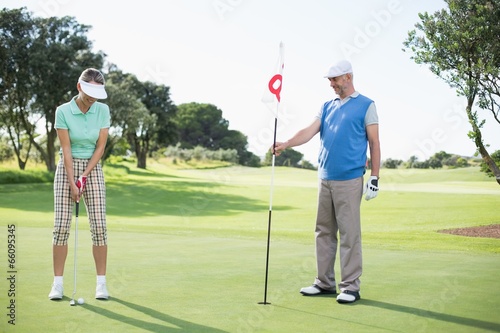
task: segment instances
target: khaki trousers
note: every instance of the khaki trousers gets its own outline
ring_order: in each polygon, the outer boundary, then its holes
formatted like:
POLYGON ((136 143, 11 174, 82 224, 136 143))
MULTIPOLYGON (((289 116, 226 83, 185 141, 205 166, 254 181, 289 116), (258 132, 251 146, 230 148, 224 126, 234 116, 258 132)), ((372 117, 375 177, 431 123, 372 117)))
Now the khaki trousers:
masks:
POLYGON ((316 239, 317 275, 314 283, 325 289, 336 289, 335 273, 334 269, 337 250, 340 241, 340 258, 341 280, 339 284, 339 290, 360 291, 360 277, 362 273, 362 258, 360 212, 360 207, 363 190, 363 177, 345 181, 336 181, 320 180, 318 199, 318 206, 315 235, 316 239))

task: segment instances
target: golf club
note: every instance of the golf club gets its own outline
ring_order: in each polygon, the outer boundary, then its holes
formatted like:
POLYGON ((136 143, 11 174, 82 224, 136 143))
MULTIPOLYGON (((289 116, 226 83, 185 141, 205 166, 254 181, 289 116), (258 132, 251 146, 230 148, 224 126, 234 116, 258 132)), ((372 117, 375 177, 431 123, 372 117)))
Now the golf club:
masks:
POLYGON ((79 202, 76 202, 75 232, 75 240, 74 261, 74 288, 72 296, 70 303, 71 307, 76 305, 75 300, 76 289, 77 281, 77 255, 78 235, 78 224, 79 206, 79 202))

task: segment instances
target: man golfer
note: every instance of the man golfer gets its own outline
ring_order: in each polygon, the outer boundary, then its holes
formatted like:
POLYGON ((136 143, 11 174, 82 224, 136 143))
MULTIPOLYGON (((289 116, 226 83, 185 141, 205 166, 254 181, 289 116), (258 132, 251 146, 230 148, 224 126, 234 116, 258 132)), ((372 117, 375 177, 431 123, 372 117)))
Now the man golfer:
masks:
POLYGON ((318 204, 315 234, 316 240, 317 276, 312 285, 301 289, 300 293, 309 296, 324 294, 336 294, 336 282, 334 268, 337 250, 340 241, 340 257, 341 279, 338 285, 341 292, 337 297, 338 303, 351 303, 360 299, 360 277, 362 273, 362 257, 360 215, 361 197, 366 193, 365 199, 369 200, 377 196, 380 164, 380 151, 378 117, 374 102, 355 90, 353 83, 353 72, 351 64, 344 60, 331 66, 325 76, 338 97, 323 104, 319 112, 312 123, 298 132, 286 142, 276 142, 274 149, 276 155, 288 148, 301 145, 307 142, 318 133, 320 133, 320 148, 318 160, 319 186, 318 204), (366 170, 368 144, 370 148, 371 175, 363 192, 363 176, 366 170))

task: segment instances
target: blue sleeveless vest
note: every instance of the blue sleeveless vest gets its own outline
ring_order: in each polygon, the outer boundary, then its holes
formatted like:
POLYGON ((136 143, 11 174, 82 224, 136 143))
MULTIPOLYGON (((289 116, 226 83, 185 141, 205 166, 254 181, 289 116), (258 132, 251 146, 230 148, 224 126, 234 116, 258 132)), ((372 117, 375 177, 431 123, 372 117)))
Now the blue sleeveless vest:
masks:
POLYGON ((319 178, 326 180, 348 180, 357 178, 364 175, 367 161, 367 149, 368 141, 365 126, 365 115, 370 105, 373 101, 360 94, 356 97, 353 97, 342 106, 339 99, 329 101, 324 104, 321 120, 320 135, 320 150, 318 160, 318 164, 319 178))

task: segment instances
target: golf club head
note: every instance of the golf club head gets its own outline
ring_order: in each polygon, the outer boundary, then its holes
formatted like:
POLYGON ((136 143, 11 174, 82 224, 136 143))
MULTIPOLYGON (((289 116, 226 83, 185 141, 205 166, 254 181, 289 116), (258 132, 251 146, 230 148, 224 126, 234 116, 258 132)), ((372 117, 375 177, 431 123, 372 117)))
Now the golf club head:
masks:
POLYGON ((73 298, 70 302, 70 306, 75 306, 76 304, 74 299, 73 298))

